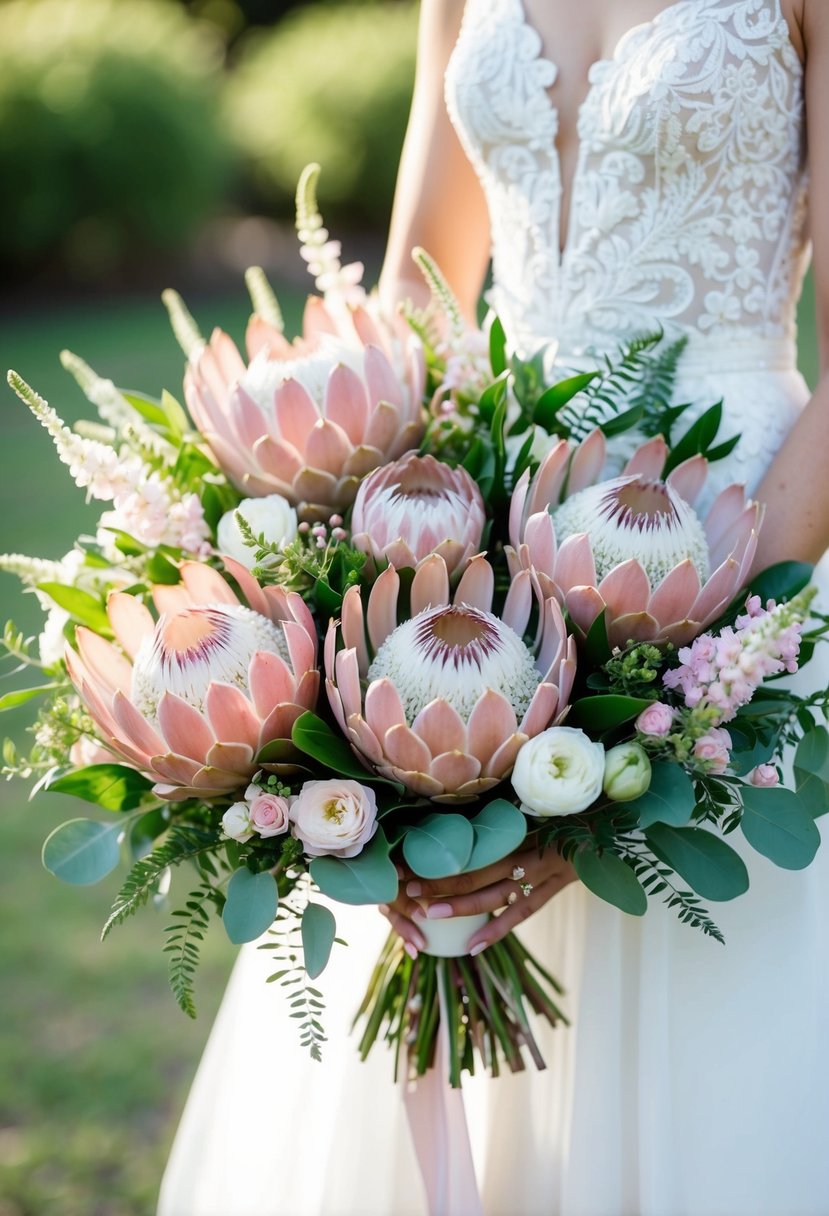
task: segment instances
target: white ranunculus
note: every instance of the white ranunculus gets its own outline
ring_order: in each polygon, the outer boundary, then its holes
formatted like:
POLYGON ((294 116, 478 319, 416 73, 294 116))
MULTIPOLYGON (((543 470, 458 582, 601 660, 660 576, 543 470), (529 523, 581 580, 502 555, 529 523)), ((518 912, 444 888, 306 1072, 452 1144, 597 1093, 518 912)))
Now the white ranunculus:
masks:
POLYGON ((233 804, 226 810, 222 818, 222 828, 226 836, 240 843, 244 843, 254 835, 254 826, 251 821, 250 808, 247 802, 241 801, 233 804))
POLYGON ((246 545, 236 519, 237 510, 242 515, 256 537, 263 536, 268 543, 276 544, 281 548, 293 541, 297 535, 298 523, 296 512, 286 498, 278 494, 258 498, 244 499, 236 510, 225 513, 220 520, 217 529, 217 550, 234 558, 251 570, 256 563, 255 556, 256 550, 246 545))
POLYGON ((577 813, 589 807, 601 794, 605 767, 605 752, 601 743, 594 742, 580 729, 558 726, 548 729, 526 742, 519 751, 512 776, 512 784, 522 803, 522 810, 531 815, 545 817, 577 813))
POLYGON ((606 753, 603 787, 606 796, 615 801, 628 801, 638 798, 647 791, 650 785, 652 773, 651 763, 644 749, 635 742, 616 745, 606 753))

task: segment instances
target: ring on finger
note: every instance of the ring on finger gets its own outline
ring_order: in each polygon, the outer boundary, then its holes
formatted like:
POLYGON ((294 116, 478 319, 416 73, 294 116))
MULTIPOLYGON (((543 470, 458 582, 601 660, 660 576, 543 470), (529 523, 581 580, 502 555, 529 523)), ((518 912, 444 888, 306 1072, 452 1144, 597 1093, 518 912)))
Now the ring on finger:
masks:
POLYGON ((533 883, 526 881, 521 883, 520 884, 520 888, 525 898, 528 898, 533 890, 533 883))
POLYGON ((525 868, 519 865, 513 866, 511 876, 514 881, 518 882, 525 877, 525 868))
POLYGON ((517 902, 518 896, 518 892, 513 890, 509 892, 506 901, 507 905, 511 906, 517 902))

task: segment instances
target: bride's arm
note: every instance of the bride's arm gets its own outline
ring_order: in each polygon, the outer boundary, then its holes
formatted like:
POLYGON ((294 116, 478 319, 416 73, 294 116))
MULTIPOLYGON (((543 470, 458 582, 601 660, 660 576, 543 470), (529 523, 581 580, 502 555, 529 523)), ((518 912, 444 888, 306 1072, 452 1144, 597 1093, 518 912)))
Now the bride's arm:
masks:
POLYGON ((779 561, 793 559, 815 562, 829 545, 829 4, 824 0, 803 0, 802 25, 806 55, 806 97, 810 184, 810 217, 821 368, 821 377, 813 395, 758 488, 757 496, 768 505, 755 563, 757 570, 779 561))
POLYGON ((467 320, 473 323, 489 257, 489 223, 482 188, 450 122, 444 102, 444 73, 459 32, 464 5, 463 0, 422 0, 418 41, 417 70, 412 107, 399 170, 386 257, 380 280, 380 298, 390 310, 409 297, 422 306, 429 297, 424 282, 411 259, 412 248, 422 246, 438 264, 457 297, 467 320))

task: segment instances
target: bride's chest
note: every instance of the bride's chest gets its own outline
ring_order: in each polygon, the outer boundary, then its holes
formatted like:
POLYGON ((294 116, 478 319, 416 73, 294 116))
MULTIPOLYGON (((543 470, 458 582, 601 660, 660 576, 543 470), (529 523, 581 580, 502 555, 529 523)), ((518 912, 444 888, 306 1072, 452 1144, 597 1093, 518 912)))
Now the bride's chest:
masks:
POLYGON ((576 111, 573 99, 578 91, 566 46, 546 49, 521 0, 468 0, 461 34, 447 73, 447 96, 452 114, 469 151, 481 161, 519 162, 528 155, 558 154, 558 144, 577 144, 582 158, 615 150, 654 161, 660 173, 676 173, 691 160, 698 164, 738 146, 743 160, 762 164, 798 142, 801 134, 801 66, 778 0, 679 0, 623 35, 608 58, 599 59, 589 68, 587 92, 576 111), (559 66, 546 56, 556 52, 559 66))

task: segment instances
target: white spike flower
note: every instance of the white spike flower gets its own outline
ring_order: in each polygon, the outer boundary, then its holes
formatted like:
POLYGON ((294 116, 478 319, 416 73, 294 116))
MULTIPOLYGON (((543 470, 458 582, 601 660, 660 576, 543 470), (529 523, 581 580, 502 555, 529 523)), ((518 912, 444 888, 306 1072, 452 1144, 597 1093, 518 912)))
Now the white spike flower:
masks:
POLYGON ((597 578, 601 580, 615 567, 632 558, 637 559, 654 586, 683 560, 690 559, 702 581, 709 575, 708 546, 703 526, 695 512, 669 483, 633 474, 620 477, 585 488, 569 497, 552 514, 559 543, 576 534, 587 533, 590 537, 597 578))
POLYGON ((164 692, 171 693, 201 711, 210 685, 217 682, 247 691, 250 663, 255 654, 262 651, 274 653, 284 660, 288 659, 288 649, 282 631, 266 617, 241 605, 219 604, 189 608, 172 615, 162 615, 151 635, 145 638, 136 654, 133 667, 131 698, 137 709, 151 722, 155 723, 158 704, 164 692))
POLYGON ((490 689, 504 696, 520 721, 527 711, 542 677, 532 653, 512 629, 492 613, 463 604, 426 609, 397 627, 386 639, 378 651, 368 671, 369 682, 388 677, 399 690, 409 726, 426 705, 438 698, 449 703, 466 722, 483 693, 490 689))

